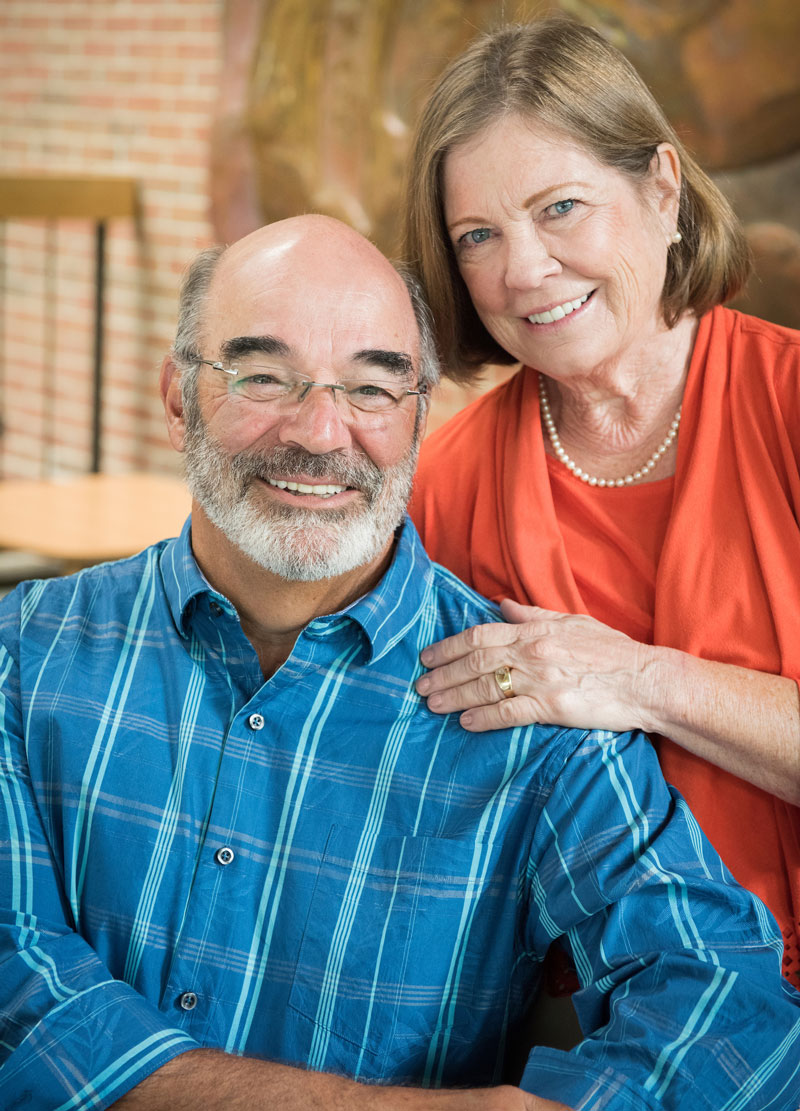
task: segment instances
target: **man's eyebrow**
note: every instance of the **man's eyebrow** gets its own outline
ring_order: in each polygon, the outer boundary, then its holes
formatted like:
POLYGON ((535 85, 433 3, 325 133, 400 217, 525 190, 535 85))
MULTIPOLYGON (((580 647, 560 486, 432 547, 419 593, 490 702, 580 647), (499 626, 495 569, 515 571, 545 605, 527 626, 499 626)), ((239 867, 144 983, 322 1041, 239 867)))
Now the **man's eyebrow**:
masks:
POLYGON ((220 355, 223 361, 234 360, 255 353, 286 358, 290 356, 291 350, 288 344, 276 337, 269 335, 261 335, 259 336, 245 336, 235 337, 224 341, 220 347, 220 355))
POLYGON ((357 352, 352 356, 353 361, 385 369, 398 376, 411 376, 414 372, 414 365, 411 356, 404 352, 380 349, 365 349, 357 352))

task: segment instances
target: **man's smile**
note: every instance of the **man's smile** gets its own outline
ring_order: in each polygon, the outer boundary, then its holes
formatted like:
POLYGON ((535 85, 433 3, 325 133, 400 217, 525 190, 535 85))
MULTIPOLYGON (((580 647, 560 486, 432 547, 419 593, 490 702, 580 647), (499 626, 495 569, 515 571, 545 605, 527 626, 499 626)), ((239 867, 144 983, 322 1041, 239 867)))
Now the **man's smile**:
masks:
POLYGON ((350 488, 342 485, 326 484, 314 484, 276 479, 266 479, 270 486, 279 489, 302 495, 311 495, 324 498, 328 498, 344 492, 350 488))

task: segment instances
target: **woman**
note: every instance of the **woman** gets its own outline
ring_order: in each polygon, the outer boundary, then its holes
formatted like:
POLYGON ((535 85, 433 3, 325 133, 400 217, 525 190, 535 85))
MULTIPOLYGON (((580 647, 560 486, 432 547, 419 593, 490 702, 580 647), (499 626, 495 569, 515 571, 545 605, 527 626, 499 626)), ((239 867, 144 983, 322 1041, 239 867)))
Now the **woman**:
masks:
POLYGON ((406 207, 406 255, 418 269, 437 321, 442 352, 453 376, 465 379, 481 362, 522 362, 522 370, 443 426, 425 445, 411 510, 430 554, 485 594, 503 602, 504 624, 480 627, 426 650, 419 688, 436 712, 460 711, 466 728, 478 730, 540 719, 575 727, 640 728, 658 736, 664 775, 680 789, 737 879, 760 895, 778 919, 785 938, 784 975, 800 987, 800 707, 800 334, 724 309, 750 272, 746 243, 726 200, 692 160, 631 66, 596 33, 562 18, 498 31, 479 40, 445 72, 423 112, 416 137, 406 207))

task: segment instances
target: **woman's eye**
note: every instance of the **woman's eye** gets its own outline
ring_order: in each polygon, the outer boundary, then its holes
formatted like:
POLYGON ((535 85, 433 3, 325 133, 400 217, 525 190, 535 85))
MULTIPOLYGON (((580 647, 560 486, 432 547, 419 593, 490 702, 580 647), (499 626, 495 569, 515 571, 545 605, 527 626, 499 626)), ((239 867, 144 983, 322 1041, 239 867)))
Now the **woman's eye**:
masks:
POLYGON ((574 209, 576 201, 572 199, 565 199, 548 206, 548 208, 554 215, 559 216, 565 215, 574 209))
POLYGON ((459 238, 459 245, 467 247, 475 246, 485 242, 490 238, 491 232, 489 228, 477 228, 466 233, 459 238))

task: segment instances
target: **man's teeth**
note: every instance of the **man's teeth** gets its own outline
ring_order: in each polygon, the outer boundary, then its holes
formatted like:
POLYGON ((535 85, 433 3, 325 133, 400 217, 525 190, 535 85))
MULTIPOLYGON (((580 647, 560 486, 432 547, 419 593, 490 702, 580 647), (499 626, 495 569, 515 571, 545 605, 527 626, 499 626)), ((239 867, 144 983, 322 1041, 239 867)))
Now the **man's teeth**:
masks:
POLYGON ((315 485, 277 480, 267 479, 268 483, 272 486, 280 489, 302 494, 309 494, 320 497, 329 497, 345 491, 348 487, 328 484, 320 485, 315 485))
POLYGON ((588 300, 589 294, 568 302, 541 313, 534 313, 527 317, 530 323, 537 324, 547 324, 561 319, 573 312, 588 300))

